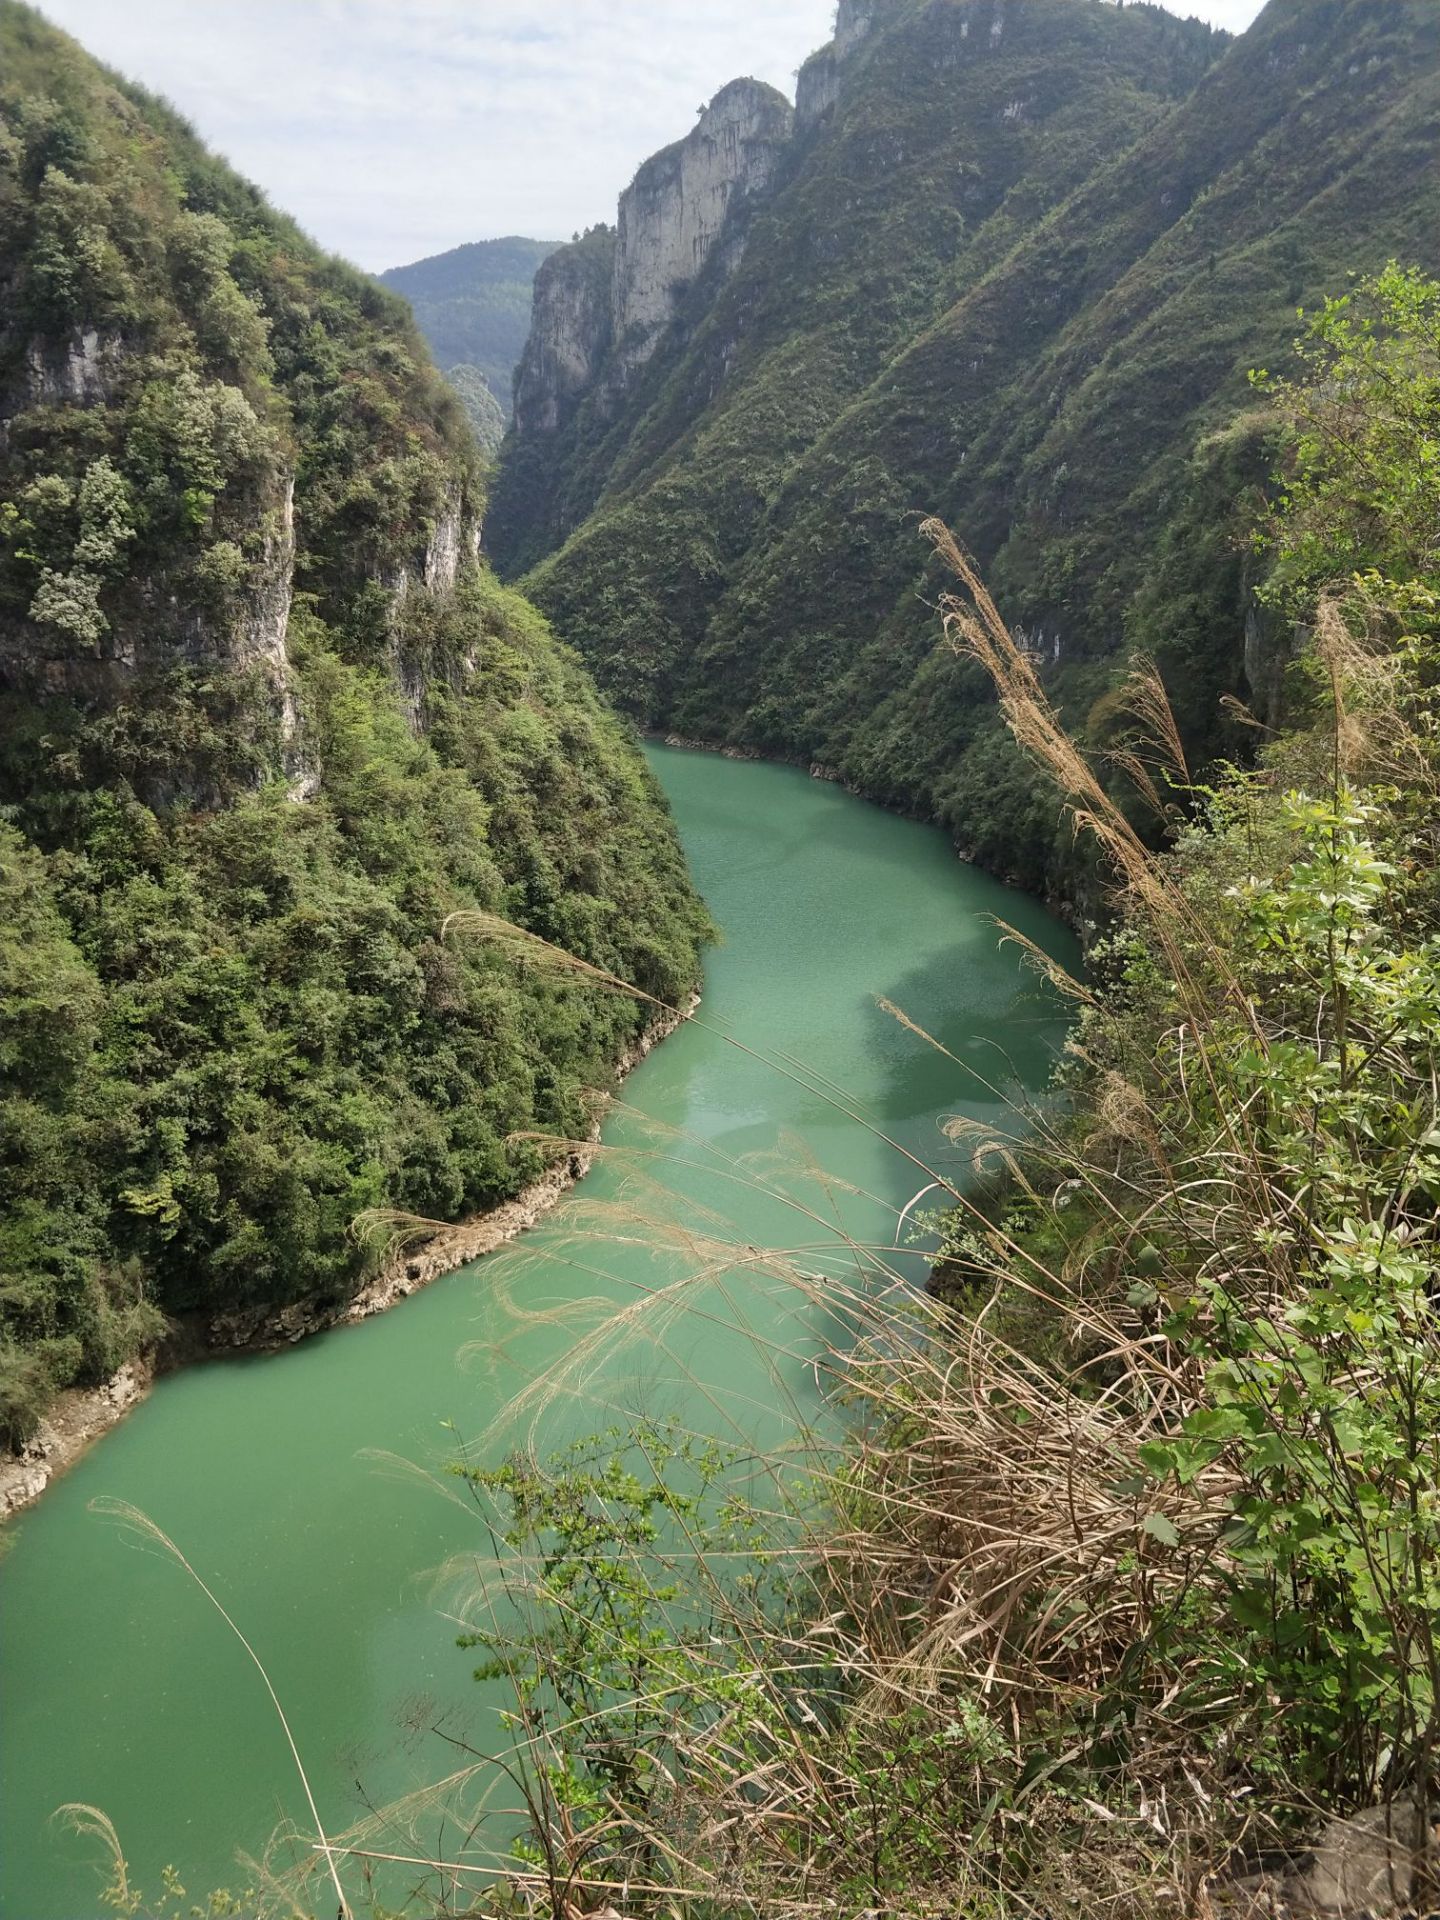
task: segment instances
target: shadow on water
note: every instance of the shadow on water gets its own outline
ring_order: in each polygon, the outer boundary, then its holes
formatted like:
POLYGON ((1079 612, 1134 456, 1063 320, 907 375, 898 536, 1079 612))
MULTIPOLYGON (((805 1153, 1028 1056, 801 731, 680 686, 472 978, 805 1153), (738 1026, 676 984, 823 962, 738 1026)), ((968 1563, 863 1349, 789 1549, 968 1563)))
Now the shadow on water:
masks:
POLYGON ((262 1361, 220 1364, 173 1376, 20 1522, 0 1575, 0 1910, 8 1920, 82 1920, 101 1911, 94 1855, 50 1822, 59 1804, 84 1800, 112 1815, 140 1886, 153 1891, 172 1860, 191 1889, 240 1884, 233 1853, 260 1850, 281 1818, 305 1822, 305 1808, 277 1722, 247 1660, 181 1573, 87 1511, 97 1495, 133 1502, 178 1541, 262 1654, 294 1727, 326 1825, 335 1831, 449 1770, 456 1753, 433 1729, 494 1742, 498 1701, 474 1686, 433 1571, 486 1550, 482 1529, 439 1470, 463 1441, 487 1460, 653 1414, 763 1454, 789 1445, 820 1402, 813 1361, 827 1321, 758 1251, 780 1247, 809 1272, 854 1270, 845 1237, 885 1248, 920 1178, 884 1133, 921 1159, 935 1154, 944 1117, 992 1102, 875 1004, 885 995, 992 1083, 1039 1091, 1064 1030, 1064 1014, 992 925, 999 915, 1067 961, 1074 942, 1042 909, 958 864, 942 834, 882 813, 796 770, 658 748, 650 756, 671 798, 697 879, 726 935, 708 961, 703 1025, 692 1022, 642 1064, 606 1125, 607 1152, 579 1191, 523 1242, 435 1285, 386 1316, 262 1361), (619 1314, 633 1338, 604 1340, 596 1330, 619 1314))

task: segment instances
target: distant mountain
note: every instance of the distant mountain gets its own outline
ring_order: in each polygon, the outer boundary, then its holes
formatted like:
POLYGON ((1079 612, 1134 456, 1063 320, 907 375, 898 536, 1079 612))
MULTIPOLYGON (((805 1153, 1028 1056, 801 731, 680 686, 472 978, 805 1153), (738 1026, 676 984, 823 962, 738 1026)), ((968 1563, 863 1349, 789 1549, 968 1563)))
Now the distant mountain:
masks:
POLYGON ((536 271, 559 243, 509 237, 468 244, 380 275, 380 280, 408 299, 438 364, 446 370, 462 364, 483 374, 507 422, 510 417, 512 376, 523 350, 530 322, 532 290, 536 271))

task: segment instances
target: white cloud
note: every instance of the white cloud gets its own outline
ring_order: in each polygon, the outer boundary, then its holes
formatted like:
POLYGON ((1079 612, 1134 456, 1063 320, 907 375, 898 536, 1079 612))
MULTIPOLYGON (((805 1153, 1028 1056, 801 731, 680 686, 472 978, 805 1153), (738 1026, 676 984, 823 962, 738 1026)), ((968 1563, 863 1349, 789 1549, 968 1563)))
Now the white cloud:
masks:
MULTIPOLYGON (((376 271, 480 237, 514 232, 554 239, 613 215, 616 196, 646 155, 686 132, 697 107, 736 74, 750 73, 792 93, 795 68, 830 32, 834 0, 543 0, 128 0, 41 0, 44 11, 103 60, 173 101, 210 143, 325 244, 376 271)), ((1258 11, 1259 0, 1173 0, 1173 9, 1239 28, 1258 11)))

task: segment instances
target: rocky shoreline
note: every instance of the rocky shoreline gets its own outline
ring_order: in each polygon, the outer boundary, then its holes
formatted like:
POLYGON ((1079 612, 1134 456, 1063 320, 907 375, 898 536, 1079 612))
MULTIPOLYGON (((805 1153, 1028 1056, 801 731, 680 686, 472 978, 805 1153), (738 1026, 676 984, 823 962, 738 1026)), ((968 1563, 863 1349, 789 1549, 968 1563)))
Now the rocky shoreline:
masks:
MULTIPOLYGON (((421 1243, 397 1250, 353 1298, 333 1308, 299 1303, 273 1314, 230 1315, 183 1327, 166 1347, 128 1363, 99 1387, 64 1391, 21 1453, 0 1458, 0 1522, 34 1503, 90 1446, 144 1400, 161 1374, 225 1353, 278 1351, 313 1335, 375 1317, 449 1273, 488 1254, 538 1223, 590 1169, 594 1154, 582 1151, 570 1153, 509 1201, 460 1223, 440 1226, 421 1243)), ((650 1051, 691 1017, 701 1002, 698 991, 684 1008, 655 1020, 616 1063, 616 1088, 650 1051)), ((593 1126, 591 1140, 598 1143, 604 1109, 593 1126)))
MULTIPOLYGON (((669 747, 710 754, 740 762, 764 762, 768 764, 790 766, 806 771, 814 779, 842 786, 845 791, 868 801, 869 797, 839 770, 805 756, 784 755, 745 745, 730 744, 673 733, 651 731, 644 736, 669 747)), ((898 809, 890 808, 886 810, 899 813, 898 809)))

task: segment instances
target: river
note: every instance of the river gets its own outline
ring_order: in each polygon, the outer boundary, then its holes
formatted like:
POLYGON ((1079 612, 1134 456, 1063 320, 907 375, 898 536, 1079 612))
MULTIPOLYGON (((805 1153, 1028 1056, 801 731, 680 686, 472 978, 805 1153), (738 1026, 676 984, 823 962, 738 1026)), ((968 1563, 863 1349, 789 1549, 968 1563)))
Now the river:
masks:
MULTIPOLYGON (((642 1219, 672 1218, 739 1247, 785 1245, 812 1271, 844 1259, 834 1226, 883 1245, 924 1177, 881 1134, 955 1178, 966 1163, 940 1126, 954 1112, 1006 1125, 1006 1093, 1042 1088, 1065 1029, 1062 1008, 992 924, 1002 917, 1070 964, 1075 943, 1040 905, 959 864, 941 832, 899 819, 790 768, 658 747, 648 749, 725 942, 708 957, 703 1012, 639 1066, 605 1130, 608 1155, 537 1231, 378 1318, 276 1355, 215 1362, 170 1377, 17 1523, 0 1571, 0 1911, 7 1920, 81 1920, 102 1913, 99 1849, 50 1819, 61 1803, 88 1802, 114 1819, 136 1884, 152 1894, 172 1862, 193 1894, 247 1884, 235 1850, 258 1851, 282 1819, 304 1820, 304 1803, 280 1729, 255 1669, 196 1587, 165 1555, 89 1508, 100 1497, 132 1502, 174 1538, 247 1634, 272 1675, 332 1831, 455 1765, 434 1725, 485 1744, 494 1722, 445 1614, 436 1569, 482 1542, 451 1481, 429 1479, 464 1435, 495 1455, 534 1434, 540 1444, 613 1425, 640 1408, 726 1439, 773 1446, 814 1410, 810 1357, 823 1336, 794 1292, 750 1266, 687 1284, 687 1259, 643 1246, 642 1219), (605 1352, 555 1400, 494 1425, 515 1394, 578 1350, 587 1327, 667 1285, 686 1306, 605 1352), (947 1062, 875 1004, 885 995, 964 1063, 947 1062)), ((924 1258, 913 1250, 894 1259, 922 1283, 924 1258)))

